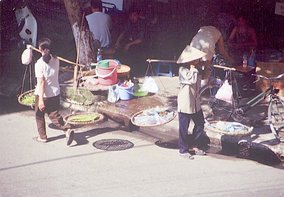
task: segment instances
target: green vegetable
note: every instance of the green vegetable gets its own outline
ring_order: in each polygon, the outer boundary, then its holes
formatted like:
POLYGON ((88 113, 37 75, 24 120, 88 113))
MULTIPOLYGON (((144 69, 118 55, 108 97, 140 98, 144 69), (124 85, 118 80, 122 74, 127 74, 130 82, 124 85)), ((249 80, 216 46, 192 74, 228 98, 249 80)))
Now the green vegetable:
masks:
POLYGON ((32 93, 30 93, 24 96, 23 97, 21 100, 22 104, 27 105, 33 105, 35 102, 35 95, 32 93))
POLYGON ((68 119, 69 121, 74 122, 89 122, 99 119, 99 117, 100 117, 98 113, 94 113, 92 114, 85 114, 71 115, 68 119))
POLYGON ((75 90, 72 88, 66 88, 62 93, 63 98, 68 99, 66 100, 73 102, 71 103, 75 103, 83 105, 89 105, 93 104, 92 97, 93 99, 93 94, 88 90, 83 89, 79 88, 80 89, 75 90))

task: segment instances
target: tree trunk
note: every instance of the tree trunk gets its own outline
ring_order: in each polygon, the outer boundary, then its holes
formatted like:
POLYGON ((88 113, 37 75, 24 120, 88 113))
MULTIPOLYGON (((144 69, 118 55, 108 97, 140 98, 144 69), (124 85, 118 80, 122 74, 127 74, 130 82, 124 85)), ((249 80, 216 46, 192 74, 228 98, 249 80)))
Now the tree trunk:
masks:
POLYGON ((88 70, 90 67, 91 63, 96 61, 96 51, 93 40, 92 35, 85 19, 85 14, 80 11, 81 6, 80 1, 81 0, 64 0, 65 7, 67 11, 69 20, 71 25, 75 41, 77 54, 77 63, 79 63, 85 65, 84 70, 88 70))

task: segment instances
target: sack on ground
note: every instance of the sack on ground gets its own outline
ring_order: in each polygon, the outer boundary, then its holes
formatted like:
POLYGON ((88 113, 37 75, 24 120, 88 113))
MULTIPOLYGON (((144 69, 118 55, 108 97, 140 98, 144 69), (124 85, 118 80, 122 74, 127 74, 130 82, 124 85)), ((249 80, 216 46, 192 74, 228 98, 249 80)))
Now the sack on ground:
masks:
POLYGON ((112 85, 114 86, 110 86, 108 90, 108 96, 107 100, 112 103, 116 103, 119 99, 119 95, 118 90, 116 85, 112 85))
POLYGON ((228 80, 225 80, 224 82, 217 92, 215 96, 215 98, 220 99, 218 100, 222 100, 229 103, 232 103, 233 97, 232 85, 229 84, 228 80))
POLYGON ((144 81, 141 88, 143 92, 144 91, 152 93, 157 93, 159 90, 159 88, 155 81, 152 77, 145 77, 144 81))

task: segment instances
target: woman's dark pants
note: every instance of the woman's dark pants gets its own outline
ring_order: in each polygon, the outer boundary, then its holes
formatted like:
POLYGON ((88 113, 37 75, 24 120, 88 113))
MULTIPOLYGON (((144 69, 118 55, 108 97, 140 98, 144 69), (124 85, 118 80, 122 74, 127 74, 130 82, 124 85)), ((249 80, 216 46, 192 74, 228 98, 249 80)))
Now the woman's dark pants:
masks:
POLYGON ((189 148, 198 146, 198 143, 204 132, 204 116, 202 110, 198 112, 193 114, 189 114, 180 112, 178 113, 179 123, 179 152, 181 153, 185 153, 189 151, 189 148), (191 119, 194 123, 194 127, 192 133, 193 134, 188 134, 188 130, 191 119))
POLYGON ((45 109, 44 111, 40 111, 38 107, 39 96, 36 95, 35 100, 35 110, 36 122, 39 135, 41 139, 47 139, 46 130, 45 117, 44 117, 46 112, 48 116, 53 124, 60 129, 64 131, 68 131, 66 130, 72 127, 69 125, 65 125, 65 123, 62 117, 59 113, 58 111, 60 106, 60 97, 59 95, 54 97, 44 98, 45 109))

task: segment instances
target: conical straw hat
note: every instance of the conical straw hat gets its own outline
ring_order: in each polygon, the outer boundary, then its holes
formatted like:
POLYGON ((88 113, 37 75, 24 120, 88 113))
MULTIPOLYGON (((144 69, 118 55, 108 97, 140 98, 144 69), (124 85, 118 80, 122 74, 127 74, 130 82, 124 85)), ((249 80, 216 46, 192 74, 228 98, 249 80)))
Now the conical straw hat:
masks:
POLYGON ((182 63, 186 63, 191 61, 199 59, 205 56, 207 54, 195 48, 188 45, 186 47, 181 54, 177 61, 178 64, 182 63))

